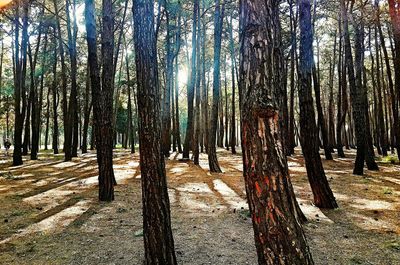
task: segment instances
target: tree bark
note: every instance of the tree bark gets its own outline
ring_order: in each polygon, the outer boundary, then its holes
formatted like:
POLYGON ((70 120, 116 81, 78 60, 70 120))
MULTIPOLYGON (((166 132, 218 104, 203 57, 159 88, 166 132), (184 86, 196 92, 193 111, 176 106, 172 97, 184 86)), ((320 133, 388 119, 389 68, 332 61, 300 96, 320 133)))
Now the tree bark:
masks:
MULTIPOLYGON (((395 53, 394 54, 394 63, 395 85, 395 91, 397 95, 396 100, 393 96, 393 102, 396 102, 400 102, 400 0, 388 0, 389 6, 389 11, 391 19, 393 32, 394 46, 395 53)), ((394 128, 393 127, 396 143, 397 155, 400 160, 400 127, 398 123, 399 119, 398 110, 398 104, 394 104, 395 108, 393 111, 393 120, 398 121, 393 124, 394 128)), ((393 109, 393 103, 392 104, 393 109)))
POLYGON ((197 48, 196 50, 197 36, 197 22, 198 24, 197 16, 199 5, 199 0, 194 0, 193 17, 192 41, 191 67, 190 78, 187 90, 188 90, 188 112, 186 132, 184 145, 183 152, 183 160, 190 160, 189 155, 190 149, 192 145, 192 140, 194 132, 194 108, 193 104, 194 100, 194 94, 196 79, 196 56, 197 48))
POLYGON ((313 105, 311 82, 311 78, 313 65, 313 54, 312 47, 313 37, 311 27, 311 23, 310 0, 301 0, 299 3, 300 42, 300 47, 299 82, 300 125, 301 136, 300 140, 307 170, 307 174, 314 196, 314 203, 317 207, 326 208, 337 208, 336 202, 327 180, 318 150, 318 130, 315 121, 315 115, 313 105))
POLYGON ((161 149, 160 139, 161 135, 159 91, 156 51, 156 42, 154 28, 154 5, 152 0, 138 0, 133 3, 135 55, 138 87, 139 134, 141 178, 142 184, 143 220, 144 234, 145 264, 150 265, 156 265, 160 264, 171 265, 177 264, 174 249, 174 243, 171 226, 170 205, 168 196, 164 158, 161 149))
POLYGON ((209 137, 208 142, 208 157, 209 167, 211 172, 222 172, 219 166, 216 153, 216 138, 219 108, 220 96, 220 60, 222 33, 225 4, 223 4, 221 10, 220 4, 220 0, 216 0, 215 3, 214 28, 214 56, 213 79, 213 98, 211 118, 211 124, 209 137))
POLYGON ((52 141, 52 147, 54 154, 58 154, 59 153, 58 146, 59 142, 58 141, 58 136, 59 131, 58 124, 58 110, 57 112, 59 99, 57 85, 57 51, 56 46, 54 50, 53 67, 53 81, 51 89, 52 90, 53 108, 53 120, 52 141))
POLYGON ((114 41, 114 28, 113 7, 112 0, 103 0, 102 11, 102 32, 101 36, 102 74, 100 78, 100 67, 98 63, 96 33, 96 22, 94 16, 94 0, 85 0, 85 10, 88 52, 88 60, 90 72, 93 106, 94 122, 97 153, 97 160, 99 168, 99 201, 110 201, 114 200, 114 186, 116 183, 113 168, 113 115, 111 111, 113 108, 113 63, 114 41))
POLYGON ((276 92, 276 87, 283 84, 278 80, 270 76, 280 75, 283 70, 272 51, 278 48, 275 44, 281 41, 273 38, 280 38, 280 35, 274 35, 275 27, 280 27, 274 23, 279 21, 279 1, 244 0, 240 2, 241 48, 239 81, 242 129, 242 142, 244 174, 247 197, 252 218, 255 241, 258 257, 258 263, 271 265, 284 264, 314 264, 296 211, 296 201, 288 172, 287 163, 282 146, 279 119, 281 102, 276 92))
POLYGON ((28 25, 29 1, 23 1, 22 6, 22 29, 21 48, 19 42, 19 17, 20 1, 17 0, 16 5, 16 9, 14 29, 14 50, 15 54, 14 61, 15 68, 14 73, 14 96, 15 102, 14 107, 15 117, 14 140, 13 166, 23 165, 22 156, 22 134, 26 109, 26 86, 25 82, 27 62, 28 29, 28 25))
POLYGON ((229 30, 229 43, 231 62, 232 93, 231 110, 231 120, 230 133, 230 137, 229 141, 232 154, 236 154, 236 121, 235 123, 236 115, 236 104, 235 100, 236 86, 235 74, 236 68, 236 64, 235 51, 233 33, 233 14, 230 19, 229 30))

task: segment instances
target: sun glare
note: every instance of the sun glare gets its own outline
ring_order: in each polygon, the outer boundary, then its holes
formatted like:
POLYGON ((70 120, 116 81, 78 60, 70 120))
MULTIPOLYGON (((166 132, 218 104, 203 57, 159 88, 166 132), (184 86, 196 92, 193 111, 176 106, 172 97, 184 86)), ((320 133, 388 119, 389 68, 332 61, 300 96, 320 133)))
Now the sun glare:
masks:
POLYGON ((181 69, 180 67, 178 74, 178 78, 179 86, 181 87, 187 84, 188 80, 188 69, 186 67, 182 67, 181 69))
POLYGON ((2 8, 9 4, 12 0, 0 0, 0 8, 2 8))

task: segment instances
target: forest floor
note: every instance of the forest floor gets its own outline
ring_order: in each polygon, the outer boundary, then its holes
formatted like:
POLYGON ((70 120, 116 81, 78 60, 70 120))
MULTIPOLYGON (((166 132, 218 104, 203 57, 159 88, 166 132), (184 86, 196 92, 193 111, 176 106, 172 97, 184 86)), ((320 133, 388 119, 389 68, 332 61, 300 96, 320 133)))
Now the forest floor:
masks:
MULTIPOLYGON (((116 149, 115 153, 114 166, 117 181, 115 202, 100 204, 97 200, 97 172, 96 157, 94 153, 82 155, 71 162, 63 162, 63 154, 54 156, 49 152, 40 152, 38 161, 24 161, 24 166, 10 167, 11 158, 0 153, 0 264, 143 264, 144 252, 143 248, 139 159, 138 154, 130 154, 128 150, 116 149)), ((299 202, 309 221, 303 226, 316 264, 366 264, 387 265, 400 264, 400 165, 380 162, 380 172, 367 171, 364 176, 351 175, 355 152, 347 151, 347 158, 339 159, 334 155, 334 161, 323 161, 326 173, 340 208, 335 210, 321 210, 312 205, 312 196, 300 150, 296 150, 296 155, 288 158, 293 185, 299 202)), ((231 155, 227 150, 219 149, 218 154, 223 173, 210 175, 206 156, 202 154, 200 168, 191 163, 181 162, 176 154, 172 154, 166 165, 171 205, 173 231, 178 264, 192 265, 209 264, 257 265, 251 221, 248 214, 243 181, 241 155, 231 155)))

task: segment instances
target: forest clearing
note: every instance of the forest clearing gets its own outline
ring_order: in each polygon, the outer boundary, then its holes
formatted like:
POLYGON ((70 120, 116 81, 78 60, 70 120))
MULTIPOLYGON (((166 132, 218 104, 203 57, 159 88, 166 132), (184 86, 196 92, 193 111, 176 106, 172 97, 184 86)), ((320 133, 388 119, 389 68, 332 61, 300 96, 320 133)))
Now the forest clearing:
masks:
POLYGON ((75 264, 194 265, 198 264, 273 265, 350 265, 354 264, 397 265, 400 261, 400 0, 36 0, 0 0, 0 227, 0 264, 35 264, 64 265, 75 264))
MULTIPOLYGON (((96 196, 96 162, 92 153, 76 158, 71 162, 65 162, 50 154, 39 154, 42 159, 21 167, 7 167, 5 162, 0 167, 0 185, 2 206, 0 212, 1 223, 0 256, 1 264, 142 264, 143 253, 139 157, 119 148, 114 153, 114 168, 118 184, 116 188, 116 201, 110 204, 98 204, 96 196)), ((321 210, 313 205, 311 191, 307 180, 304 162, 298 149, 295 156, 289 158, 289 166, 296 195, 309 222, 304 226, 310 247, 316 264, 362 264, 391 265, 400 263, 400 180, 397 173, 400 166, 380 162, 381 169, 380 173, 369 171, 362 177, 351 175, 354 152, 349 152, 348 158, 337 158, 333 161, 323 161, 327 176, 340 208, 333 210, 321 210)), ((240 153, 234 157, 225 150, 219 149, 218 153, 223 173, 208 173, 208 164, 205 156, 201 156, 200 168, 195 165, 178 161, 173 153, 166 166, 171 204, 172 226, 175 237, 178 264, 196 265, 207 264, 257 264, 253 240, 253 234, 245 196, 240 153)))

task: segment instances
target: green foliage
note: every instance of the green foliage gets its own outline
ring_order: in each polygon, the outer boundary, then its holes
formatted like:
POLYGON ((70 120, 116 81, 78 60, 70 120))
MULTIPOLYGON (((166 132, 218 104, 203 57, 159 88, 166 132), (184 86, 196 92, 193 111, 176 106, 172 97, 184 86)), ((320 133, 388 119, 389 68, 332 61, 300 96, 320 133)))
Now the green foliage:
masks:
POLYGON ((128 115, 128 111, 120 104, 117 109, 117 110, 116 129, 118 133, 124 133, 126 132, 128 123, 127 124, 128 115))
POLYGON ((400 239, 395 239, 387 242, 385 242, 384 247, 390 249, 397 251, 400 251, 400 239))
POLYGON ((399 163, 399 158, 398 160, 397 156, 393 155, 388 155, 390 156, 382 157, 381 162, 385 163, 389 163, 394 164, 399 163))
POLYGON ((10 172, 2 172, 0 173, 0 177, 2 177, 6 179, 13 179, 15 178, 13 174, 9 171, 10 172))
POLYGON ((393 189, 386 187, 384 187, 383 192, 383 194, 388 195, 394 194, 393 193, 393 189))

